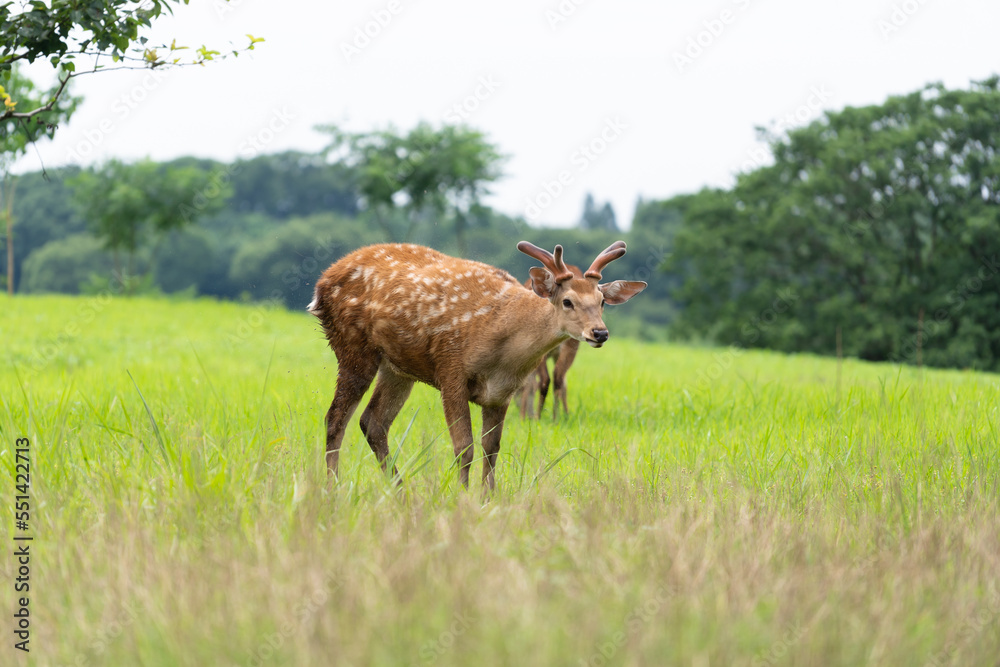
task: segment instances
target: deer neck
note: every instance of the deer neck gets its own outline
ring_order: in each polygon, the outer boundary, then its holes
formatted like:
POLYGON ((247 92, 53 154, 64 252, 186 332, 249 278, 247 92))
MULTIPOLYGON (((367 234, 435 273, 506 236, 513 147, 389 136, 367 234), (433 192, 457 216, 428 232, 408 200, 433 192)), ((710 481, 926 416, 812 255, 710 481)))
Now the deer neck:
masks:
POLYGON ((510 353, 517 362, 517 367, 526 368, 530 372, 548 352, 570 337, 558 324, 556 307, 548 300, 532 295, 525 300, 531 307, 518 309, 510 321, 510 326, 516 327, 518 334, 512 337, 510 353))

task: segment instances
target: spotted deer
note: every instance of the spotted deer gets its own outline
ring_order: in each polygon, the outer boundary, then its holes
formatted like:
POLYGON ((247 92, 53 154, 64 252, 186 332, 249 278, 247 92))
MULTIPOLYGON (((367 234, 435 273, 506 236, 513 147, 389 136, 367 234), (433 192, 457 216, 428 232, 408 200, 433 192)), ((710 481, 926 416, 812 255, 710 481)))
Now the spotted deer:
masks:
POLYGON ((625 242, 613 243, 595 259, 582 278, 576 278, 563 261, 563 248, 557 245, 553 254, 522 240, 516 247, 544 265, 530 269, 534 294, 506 272, 482 263, 449 257, 430 248, 406 244, 373 245, 352 252, 329 267, 318 280, 309 311, 318 317, 339 364, 335 395, 326 416, 326 460, 329 472, 335 476, 346 425, 374 378, 379 376, 372 396, 360 419, 360 428, 385 472, 388 463, 388 431, 417 380, 439 389, 462 484, 467 488, 474 447, 469 402, 482 407, 483 484, 492 489, 505 416, 511 399, 546 354, 570 337, 599 349, 610 337, 602 318, 603 305, 624 303, 647 287, 645 282, 620 280, 600 285, 603 268, 626 253, 625 242))
MULTIPOLYGON (((568 415, 566 376, 575 359, 580 344, 578 340, 570 338, 566 340, 544 356, 536 369, 527 379, 522 387, 519 405, 521 415, 528 418, 541 417, 550 386, 553 388, 553 419, 558 419, 560 402, 564 413, 568 415), (553 369, 550 376, 548 368, 548 360, 553 360, 553 369), (535 411, 534 400, 537 392, 538 397, 537 414, 535 411)), ((573 273, 575 278, 585 278, 582 272, 576 265, 566 264, 567 268, 573 273)), ((525 287, 532 289, 532 277, 523 282, 525 287)))

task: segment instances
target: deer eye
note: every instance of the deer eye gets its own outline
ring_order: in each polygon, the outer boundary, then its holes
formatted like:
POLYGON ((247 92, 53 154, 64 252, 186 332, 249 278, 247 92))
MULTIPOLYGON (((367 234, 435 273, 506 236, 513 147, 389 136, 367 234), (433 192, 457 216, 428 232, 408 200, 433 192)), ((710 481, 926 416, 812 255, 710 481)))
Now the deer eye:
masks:
POLYGON ((563 306, 568 309, 573 309, 574 307, 573 303, 568 299, 564 299, 562 303, 563 306))

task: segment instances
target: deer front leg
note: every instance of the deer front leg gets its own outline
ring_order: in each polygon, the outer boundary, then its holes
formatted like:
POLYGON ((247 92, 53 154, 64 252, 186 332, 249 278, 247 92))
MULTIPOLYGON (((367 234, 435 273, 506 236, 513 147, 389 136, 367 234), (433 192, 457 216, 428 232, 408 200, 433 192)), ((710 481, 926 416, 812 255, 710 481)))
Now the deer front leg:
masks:
POLYGON ((468 393, 463 388, 443 387, 441 391, 444 411, 453 445, 456 460, 459 466, 459 477, 463 486, 469 488, 469 472, 473 458, 473 447, 472 428, 468 393))
POLYGON ((527 418, 533 418, 534 400, 535 393, 537 389, 537 382, 534 372, 525 381, 520 391, 519 402, 519 409, 522 417, 527 418))
POLYGON ((482 437, 482 446, 484 451, 483 468, 483 478, 484 492, 488 489, 491 493, 495 488, 495 476, 494 472, 502 434, 505 417, 509 404, 504 404, 500 406, 483 406, 482 411, 483 432, 482 437))
POLYGON ((554 366, 553 373, 554 396, 553 411, 553 419, 557 420, 559 416, 559 403, 562 403, 564 415, 568 415, 566 377, 569 369, 573 363, 579 347, 579 341, 571 339, 564 342, 560 347, 558 357, 554 366))
POLYGON ((541 362, 536 371, 539 392, 538 407, 537 413, 540 419, 543 414, 544 406, 550 385, 550 376, 547 365, 548 356, 542 358, 541 362))

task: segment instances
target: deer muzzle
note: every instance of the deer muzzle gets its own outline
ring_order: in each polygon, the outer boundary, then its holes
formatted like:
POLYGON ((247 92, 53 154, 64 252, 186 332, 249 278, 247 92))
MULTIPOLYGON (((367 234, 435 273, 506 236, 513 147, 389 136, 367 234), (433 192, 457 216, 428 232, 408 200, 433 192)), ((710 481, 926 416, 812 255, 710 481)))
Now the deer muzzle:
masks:
POLYGON ((585 341, 594 348, 600 348, 609 338, 609 330, 596 328, 591 330, 591 336, 585 337, 585 341))

